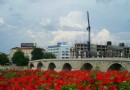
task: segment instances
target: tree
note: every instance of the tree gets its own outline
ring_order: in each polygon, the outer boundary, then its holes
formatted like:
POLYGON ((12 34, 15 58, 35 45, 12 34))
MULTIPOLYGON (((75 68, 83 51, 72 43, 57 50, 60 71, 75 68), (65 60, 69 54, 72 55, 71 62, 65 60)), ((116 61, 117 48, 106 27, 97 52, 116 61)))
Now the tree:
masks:
POLYGON ((48 52, 47 52, 43 54, 43 58, 46 59, 52 59, 57 57, 53 54, 48 52))
POLYGON ((12 58, 12 62, 18 66, 24 66, 28 65, 29 58, 24 56, 24 54, 21 50, 17 50, 14 54, 12 58))
POLYGON ((43 49, 41 48, 33 48, 35 49, 31 52, 32 58, 32 60, 43 59, 43 49))
POLYGON ((0 53, 0 64, 2 65, 6 65, 4 64, 9 63, 9 60, 6 54, 2 53, 0 53))

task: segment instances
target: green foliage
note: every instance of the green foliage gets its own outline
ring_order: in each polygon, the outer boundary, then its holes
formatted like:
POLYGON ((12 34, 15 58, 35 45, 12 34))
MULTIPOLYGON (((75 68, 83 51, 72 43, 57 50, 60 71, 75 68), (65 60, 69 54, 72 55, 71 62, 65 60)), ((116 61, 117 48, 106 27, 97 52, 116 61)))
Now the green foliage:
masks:
POLYGON ((62 86, 61 90, 79 90, 77 89, 75 84, 71 84, 73 85, 63 86, 62 86))
POLYGON ((43 52, 42 48, 33 48, 35 49, 31 52, 32 58, 32 60, 43 59, 43 52))
POLYGON ((9 63, 9 60, 6 54, 2 53, 0 55, 0 64, 2 65, 6 65, 4 64, 9 63))
POLYGON ((2 72, 6 72, 10 70, 6 68, 4 69, 0 69, 0 73, 2 72))
POLYGON ((96 66, 95 69, 96 71, 100 71, 100 67, 98 66, 96 66))
POLYGON ((91 76, 92 79, 95 79, 96 77, 96 75, 94 71, 92 71, 91 76))
POLYGON ((41 86, 37 89, 40 90, 45 90, 44 86, 41 86))
POLYGON ((123 82, 121 83, 117 86, 118 90, 130 90, 130 82, 123 82))
POLYGON ((50 59, 55 58, 57 57, 53 54, 48 52, 44 52, 43 54, 43 49, 41 48, 33 48, 35 49, 31 52, 32 58, 32 60, 45 59, 50 59))
POLYGON ((15 72, 12 72, 8 73, 4 76, 9 79, 13 78, 17 76, 17 73, 15 72))
POLYGON ((24 60, 20 66, 27 66, 29 61, 29 59, 26 55, 24 58, 24 60))
POLYGON ((24 54, 21 50, 17 50, 14 54, 12 58, 12 62, 18 66, 24 66, 28 65, 29 58, 24 56, 24 54))
POLYGON ((83 87, 91 85, 90 84, 90 82, 86 81, 82 83, 84 84, 82 85, 83 87))
POLYGON ((43 58, 46 59, 53 59, 54 58, 55 60, 56 56, 54 54, 47 52, 46 51, 43 55, 43 58))

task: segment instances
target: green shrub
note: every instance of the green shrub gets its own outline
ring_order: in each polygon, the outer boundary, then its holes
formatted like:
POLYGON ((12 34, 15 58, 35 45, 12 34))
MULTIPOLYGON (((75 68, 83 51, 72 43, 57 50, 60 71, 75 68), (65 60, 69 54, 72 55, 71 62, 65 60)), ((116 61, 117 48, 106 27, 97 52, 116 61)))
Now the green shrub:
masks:
POLYGON ((17 75, 17 73, 15 72, 9 72, 11 73, 7 73, 5 76, 5 77, 10 79, 16 77, 17 75))

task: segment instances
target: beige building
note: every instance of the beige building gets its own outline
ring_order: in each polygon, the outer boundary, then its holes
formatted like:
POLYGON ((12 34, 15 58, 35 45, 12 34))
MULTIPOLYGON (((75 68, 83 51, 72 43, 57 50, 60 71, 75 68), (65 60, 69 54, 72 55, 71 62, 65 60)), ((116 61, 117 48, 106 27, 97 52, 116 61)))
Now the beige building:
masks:
POLYGON ((21 43, 21 47, 15 47, 10 50, 10 56, 9 58, 11 61, 11 57, 12 58, 14 53, 18 50, 21 50, 24 54, 25 56, 29 57, 30 61, 32 56, 31 57, 31 53, 36 46, 36 43, 21 43))
POLYGON ((28 47, 14 47, 16 48, 12 48, 10 52, 10 61, 11 59, 12 58, 14 53, 18 50, 21 50, 24 54, 25 56, 29 57, 30 61, 31 59, 32 55, 31 57, 31 52, 32 52, 34 48, 28 47))

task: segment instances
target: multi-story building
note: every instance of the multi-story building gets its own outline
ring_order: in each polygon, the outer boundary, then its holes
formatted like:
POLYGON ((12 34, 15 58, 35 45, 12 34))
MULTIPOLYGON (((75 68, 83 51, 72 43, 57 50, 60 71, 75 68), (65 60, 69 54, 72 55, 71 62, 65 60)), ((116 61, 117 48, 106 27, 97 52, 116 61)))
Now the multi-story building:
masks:
POLYGON ((29 57, 30 61, 32 56, 31 57, 31 53, 36 46, 36 43, 21 43, 21 47, 15 47, 10 50, 10 61, 11 59, 12 58, 14 53, 18 50, 21 50, 24 54, 25 56, 29 57))
POLYGON ((105 57, 106 55, 107 49, 107 45, 96 45, 97 47, 97 57, 105 57))
POLYGON ((75 57, 78 58, 86 58, 86 57, 88 53, 88 49, 87 51, 88 47, 86 43, 76 43, 75 46, 75 57))
POLYGON ((124 50, 124 57, 126 58, 130 58, 130 47, 125 47, 124 50))
POLYGON ((91 57, 97 57, 97 45, 95 44, 91 44, 90 48, 91 47, 90 51, 91 50, 91 51, 90 54, 91 52, 91 57))
MULTIPOLYGON (((103 45, 91 44, 90 48, 92 49, 90 49, 91 51, 90 50, 91 57, 128 57, 130 55, 129 50, 129 48, 125 48, 125 47, 124 43, 119 43, 119 46, 113 45, 112 45, 111 41, 108 41, 106 45, 103 45)), ((88 47, 87 43, 76 43, 73 48, 72 46, 70 50, 70 54, 71 56, 69 57, 74 58, 84 58, 88 57, 88 47)))
MULTIPOLYGON (((84 58, 88 57, 88 44, 86 43, 77 43, 73 46, 75 47, 71 47, 70 52, 71 58, 84 58)), ((97 52, 96 54, 97 51, 97 49, 96 45, 92 44, 91 45, 91 57, 96 57, 97 52)))
MULTIPOLYGON (((107 43, 107 52, 106 56, 109 57, 124 57, 124 49, 125 47, 124 43, 119 43, 119 45, 118 46, 110 44, 107 43)), ((109 42, 110 42, 110 41, 109 40, 109 42)))
POLYGON ((47 51, 51 53, 55 54, 57 59, 66 59, 70 58, 70 47, 67 42, 58 42, 57 45, 48 46, 47 51))

